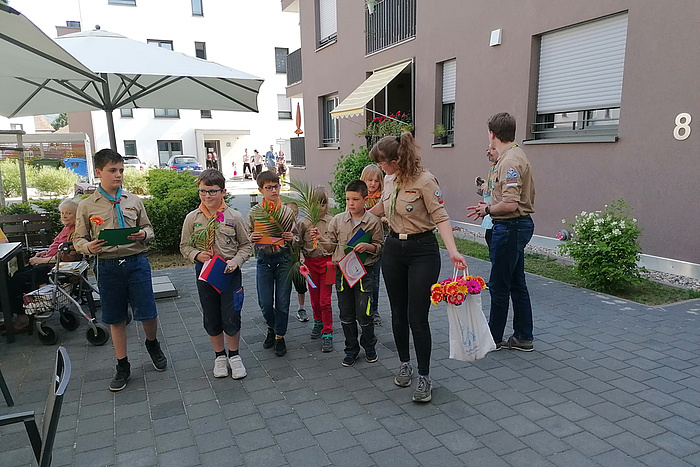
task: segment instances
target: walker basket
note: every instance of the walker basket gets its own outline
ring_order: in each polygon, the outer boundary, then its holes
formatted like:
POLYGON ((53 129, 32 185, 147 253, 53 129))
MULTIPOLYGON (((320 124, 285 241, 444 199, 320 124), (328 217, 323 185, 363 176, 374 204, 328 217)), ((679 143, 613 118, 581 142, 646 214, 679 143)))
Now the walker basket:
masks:
POLYGON ((39 318, 43 315, 50 316, 55 311, 62 307, 67 306, 71 303, 69 297, 71 288, 71 284, 69 283, 62 286, 60 286, 65 293, 55 289, 56 285, 49 284, 29 293, 23 295, 24 310, 27 315, 33 315, 39 318))

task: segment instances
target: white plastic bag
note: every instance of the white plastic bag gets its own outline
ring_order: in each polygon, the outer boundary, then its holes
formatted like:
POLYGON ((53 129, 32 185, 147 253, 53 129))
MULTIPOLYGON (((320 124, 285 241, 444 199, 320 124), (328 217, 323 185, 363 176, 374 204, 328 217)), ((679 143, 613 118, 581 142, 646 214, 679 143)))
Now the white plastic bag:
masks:
POLYGON ((490 351, 495 350, 496 346, 491 334, 487 321, 482 311, 481 294, 468 294, 464 302, 460 305, 447 304, 447 311, 449 323, 450 353, 448 358, 464 361, 472 361, 482 358, 490 351))

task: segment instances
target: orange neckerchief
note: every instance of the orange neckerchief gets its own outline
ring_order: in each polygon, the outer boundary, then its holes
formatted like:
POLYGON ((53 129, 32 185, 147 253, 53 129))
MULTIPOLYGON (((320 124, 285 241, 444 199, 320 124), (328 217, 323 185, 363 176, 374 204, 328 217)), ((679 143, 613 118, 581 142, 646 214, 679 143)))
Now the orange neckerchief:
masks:
POLYGON ((268 212, 271 213, 280 209, 281 207, 281 199, 277 199, 277 203, 275 203, 271 201, 267 201, 263 198, 261 202, 262 207, 268 212))
POLYGON ((365 205, 365 209, 369 209, 375 206, 378 202, 381 196, 381 192, 380 190, 376 190, 376 191, 372 193, 368 193, 368 199, 365 205))
POLYGON ((223 213, 227 206, 223 200, 221 200, 221 202, 219 206, 215 212, 214 213, 210 213, 208 209, 204 204, 204 202, 200 203, 199 208, 202 213, 209 219, 210 218, 218 212, 222 212, 223 213))

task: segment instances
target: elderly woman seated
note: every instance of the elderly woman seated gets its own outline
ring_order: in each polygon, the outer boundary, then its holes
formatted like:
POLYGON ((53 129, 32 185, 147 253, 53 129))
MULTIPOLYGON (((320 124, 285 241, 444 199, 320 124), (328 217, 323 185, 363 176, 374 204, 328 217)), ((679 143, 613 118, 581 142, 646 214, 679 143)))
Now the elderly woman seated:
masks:
MULTIPOLYGON (((24 315, 22 299, 23 294, 31 291, 48 282, 48 277, 56 262, 59 248, 62 243, 72 241, 75 226, 77 209, 79 201, 68 197, 60 203, 59 208, 63 228, 46 251, 37 254, 29 259, 30 266, 17 271, 10 280, 10 298, 13 312, 18 315, 15 323, 16 333, 26 330, 28 321, 24 315)), ((62 254, 61 261, 75 261, 82 257, 78 254, 62 254)))

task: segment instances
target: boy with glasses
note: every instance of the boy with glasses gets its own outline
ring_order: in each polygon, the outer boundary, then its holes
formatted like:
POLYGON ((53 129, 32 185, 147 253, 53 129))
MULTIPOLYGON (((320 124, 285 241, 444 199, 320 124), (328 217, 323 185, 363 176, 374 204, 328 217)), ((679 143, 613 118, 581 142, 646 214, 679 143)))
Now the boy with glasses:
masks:
POLYGON ((212 344, 215 355, 213 374, 217 378, 227 377, 230 365, 232 379, 241 379, 248 375, 239 353, 241 321, 241 313, 244 297, 240 267, 248 260, 252 252, 252 245, 248 237, 245 221, 240 213, 225 204, 224 197, 226 193, 224 175, 216 169, 206 169, 197 178, 198 189, 201 202, 199 207, 188 214, 184 221, 181 237, 180 250, 183 256, 195 264, 196 277, 199 277, 204 264, 216 254, 228 262, 223 274, 231 274, 231 282, 226 289, 220 292, 207 282, 197 279, 197 287, 203 314, 203 324, 212 344), (200 241, 196 241, 193 233, 209 228, 208 234, 199 236, 200 241), (224 333, 228 349, 228 356, 224 347, 224 333))
POLYGON ((259 191, 263 196, 263 200, 249 211, 249 222, 250 240, 254 243, 257 256, 256 283, 259 303, 268 328, 267 335, 262 345, 266 349, 274 347, 275 354, 280 357, 286 354, 287 350, 284 338, 287 330, 291 289, 292 284, 289 276, 289 269, 291 265, 290 243, 296 240, 294 234, 295 216, 291 209, 281 203, 280 196, 280 179, 272 170, 258 174, 257 181, 259 191))

